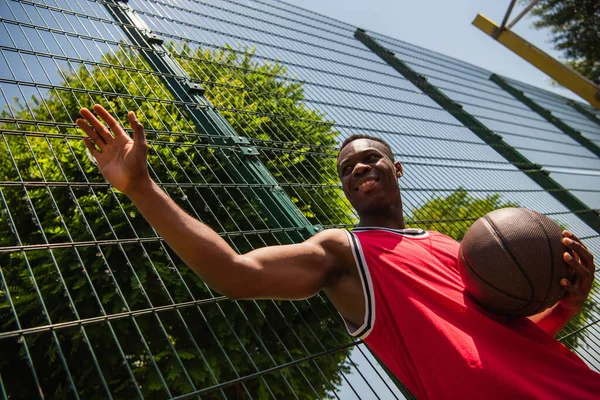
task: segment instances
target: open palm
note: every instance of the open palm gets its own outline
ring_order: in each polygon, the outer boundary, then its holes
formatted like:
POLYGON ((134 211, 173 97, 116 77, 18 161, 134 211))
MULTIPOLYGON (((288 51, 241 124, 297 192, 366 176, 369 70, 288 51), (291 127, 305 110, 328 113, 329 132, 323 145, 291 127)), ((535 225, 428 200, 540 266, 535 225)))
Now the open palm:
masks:
POLYGON ((147 145, 143 127, 131 110, 128 114, 128 119, 134 133, 134 139, 130 138, 125 132, 123 128, 106 109, 96 103, 93 108, 97 114, 108 126, 110 130, 87 108, 83 108, 79 111, 84 119, 79 119, 75 122, 87 135, 84 142, 97 161, 101 172, 105 179, 116 188, 126 194, 131 193, 136 185, 149 180, 147 161, 147 145))

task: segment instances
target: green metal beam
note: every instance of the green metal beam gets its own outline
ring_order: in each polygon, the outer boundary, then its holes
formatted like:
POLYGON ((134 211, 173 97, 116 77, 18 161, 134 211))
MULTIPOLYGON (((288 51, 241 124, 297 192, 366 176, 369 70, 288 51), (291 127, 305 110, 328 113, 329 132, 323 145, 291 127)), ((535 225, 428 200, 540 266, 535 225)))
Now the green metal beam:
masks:
POLYGON ((593 113, 588 110, 587 110, 579 104, 574 101, 570 100, 566 102, 572 107, 585 116, 591 120, 599 125, 600 125, 600 118, 599 118, 593 113))
POLYGON ((524 92, 514 87, 505 80, 496 74, 492 74, 489 79, 516 98, 542 117, 597 156, 600 157, 600 147, 598 146, 592 141, 584 136, 577 130, 568 125, 558 118, 553 115, 551 111, 543 107, 533 100, 524 94, 524 92))
POLYGON ((160 78, 176 100, 186 103, 181 107, 200 132, 206 132, 213 138, 212 143, 218 144, 225 142, 238 146, 243 165, 236 165, 237 160, 232 160, 223 155, 222 160, 228 172, 239 182, 264 184, 273 187, 268 189, 252 191, 257 198, 258 204, 269 218, 267 223, 274 227, 297 227, 302 229, 304 239, 323 229, 319 226, 313 226, 304 216, 281 187, 262 162, 256 157, 259 153, 255 148, 250 146, 248 140, 239 136, 223 116, 213 108, 211 104, 204 96, 204 90, 200 84, 193 81, 176 59, 170 53, 159 36, 152 32, 146 24, 135 13, 126 0, 111 0, 104 3, 109 14, 122 24, 122 29, 132 43, 139 47, 139 51, 152 69, 163 74, 160 78))
POLYGON ((591 209, 579 199, 549 176, 549 172, 544 170, 541 165, 533 163, 523 155, 503 140, 502 136, 495 133, 473 116, 464 110, 462 105, 452 100, 435 86, 428 82, 426 77, 421 75, 395 56, 395 53, 382 46, 367 34, 365 30, 358 28, 353 36, 357 39, 408 80, 416 86, 433 100, 512 164, 518 168, 528 176, 598 233, 600 233, 600 216, 597 211, 591 209))

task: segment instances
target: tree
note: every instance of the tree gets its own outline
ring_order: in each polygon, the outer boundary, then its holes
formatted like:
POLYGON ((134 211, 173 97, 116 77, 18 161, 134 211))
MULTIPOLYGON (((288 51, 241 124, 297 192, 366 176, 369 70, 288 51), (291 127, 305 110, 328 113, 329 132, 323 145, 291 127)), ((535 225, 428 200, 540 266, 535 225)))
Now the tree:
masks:
POLYGON ((542 0, 532 9, 532 14, 538 18, 533 25, 537 29, 550 28, 552 35, 552 41, 556 49, 562 51, 568 65, 597 84, 600 84, 600 3, 596 0, 542 0))
MULTIPOLYGON (((47 92, 46 96, 20 100, 2 112, 2 118, 16 121, 1 125, 6 134, 0 150, 0 181, 60 182, 64 185, 3 187, 1 194, 0 247, 49 243, 56 244, 133 238, 134 243, 87 245, 0 253, 0 328, 9 331, 24 328, 62 322, 208 298, 203 306, 97 323, 17 338, 0 340, 0 376, 7 391, 25 399, 38 396, 31 369, 36 372, 42 391, 51 398, 67 398, 73 384, 82 398, 105 398, 105 385, 119 398, 164 398, 215 385, 344 344, 349 340, 339 319, 316 299, 304 302, 245 302, 211 301, 212 292, 160 241, 136 242, 137 238, 154 238, 156 234, 127 199, 106 185, 72 125, 82 107, 101 102, 123 122, 129 109, 135 110, 147 129, 151 145, 149 163, 156 180, 169 185, 164 188, 183 208, 220 232, 251 231, 267 226, 251 188, 235 188, 226 163, 239 167, 241 159, 235 148, 203 145, 192 124, 157 77, 148 72, 148 65, 134 51, 122 50, 105 55, 99 64, 53 71, 63 79, 58 88, 47 92), (195 187, 172 184, 195 183, 195 187)), ((324 187, 317 190, 295 191, 291 185, 283 187, 313 223, 349 220, 349 207, 336 188, 328 186, 337 174, 333 158, 309 153, 313 146, 333 147, 336 143, 332 122, 304 106, 302 84, 285 78, 288 71, 279 64, 258 62, 250 51, 192 49, 185 47, 178 51, 169 47, 190 75, 206 82, 206 97, 222 112, 240 135, 250 137, 255 143, 286 150, 283 139, 293 143, 293 151, 263 152, 261 157, 278 181, 324 187)), ((287 397, 292 390, 299 398, 325 397, 347 369, 346 350, 321 359, 206 394, 202 398, 241 398, 287 397)), ((286 233, 260 233, 224 236, 241 253, 256 247, 289 241, 286 233)))
POLYGON ((517 203, 507 202, 503 202, 499 194, 495 194, 489 195, 484 198, 476 198, 471 195, 463 188, 459 187, 456 191, 445 197, 435 197, 423 205, 413 211, 407 221, 408 225, 415 225, 427 230, 435 230, 451 237, 458 241, 461 241, 469 227, 479 218, 496 209, 508 207, 518 207, 517 203))

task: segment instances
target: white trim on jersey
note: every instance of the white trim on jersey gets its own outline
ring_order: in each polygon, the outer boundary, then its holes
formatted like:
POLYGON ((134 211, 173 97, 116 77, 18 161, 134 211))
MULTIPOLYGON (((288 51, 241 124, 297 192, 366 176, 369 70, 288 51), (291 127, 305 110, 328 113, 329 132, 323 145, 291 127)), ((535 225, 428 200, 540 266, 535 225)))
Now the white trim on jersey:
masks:
POLYGON ((372 282, 368 266, 364 257, 360 243, 356 236, 349 231, 345 231, 348 237, 358 272, 361 280, 365 302, 365 314, 363 323, 360 327, 356 327, 354 324, 342 317, 344 320, 348 333, 352 336, 364 339, 369 335, 373 328, 375 321, 375 300, 372 282))
POLYGON ((429 236, 429 232, 422 229, 416 228, 396 229, 380 227, 357 227, 353 229, 353 232, 376 231, 385 231, 394 233, 413 238, 425 238, 429 236))

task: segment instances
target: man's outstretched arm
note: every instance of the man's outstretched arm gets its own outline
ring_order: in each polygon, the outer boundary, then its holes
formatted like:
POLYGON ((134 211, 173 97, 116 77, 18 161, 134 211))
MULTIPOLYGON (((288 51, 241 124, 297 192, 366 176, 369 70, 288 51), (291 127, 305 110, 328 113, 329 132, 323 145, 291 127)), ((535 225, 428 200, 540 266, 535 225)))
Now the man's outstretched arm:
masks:
POLYGON ((528 318, 534 322, 549 334, 554 337, 567 325, 571 318, 580 312, 591 290, 594 281, 595 267, 593 255, 588 250, 575 235, 568 231, 563 231, 563 244, 573 252, 573 256, 566 251, 563 256, 565 260, 571 268, 576 278, 574 284, 565 278, 561 279, 560 285, 566 290, 567 295, 554 306, 538 314, 528 318))
POLYGON ((312 296, 325 287, 331 277, 343 267, 340 255, 347 246, 345 234, 337 229, 323 232, 300 244, 262 248, 243 255, 238 254, 213 230, 187 214, 154 183, 150 177, 147 165, 147 145, 143 128, 132 111, 127 116, 134 132, 133 141, 125 132, 118 122, 101 106, 95 104, 94 111, 110 127, 110 131, 88 109, 82 109, 81 114, 86 120, 78 119, 76 124, 89 136, 84 139, 88 148, 96 159, 103 175, 111 184, 129 197, 147 220, 186 264, 196 272, 210 287, 231 298, 257 298, 300 299, 312 296))
POLYGON ((147 185, 140 187, 130 194, 130 198, 146 219, 186 264, 193 270, 213 289, 231 298, 246 298, 301 299, 311 297, 325 287, 332 271, 337 268, 336 247, 344 244, 335 242, 346 238, 335 231, 324 231, 303 243, 291 245, 264 247, 242 255, 237 254, 217 233, 185 212, 151 180, 147 185))

